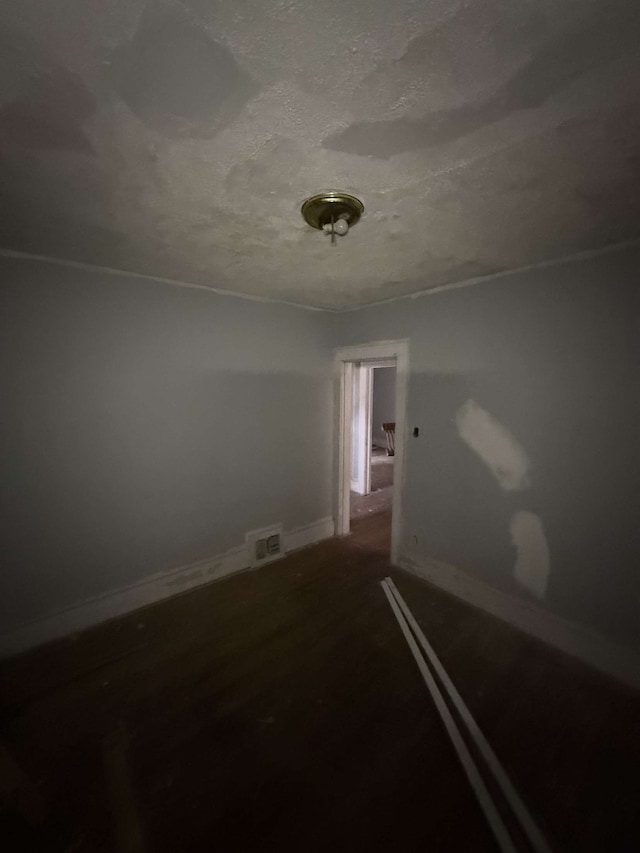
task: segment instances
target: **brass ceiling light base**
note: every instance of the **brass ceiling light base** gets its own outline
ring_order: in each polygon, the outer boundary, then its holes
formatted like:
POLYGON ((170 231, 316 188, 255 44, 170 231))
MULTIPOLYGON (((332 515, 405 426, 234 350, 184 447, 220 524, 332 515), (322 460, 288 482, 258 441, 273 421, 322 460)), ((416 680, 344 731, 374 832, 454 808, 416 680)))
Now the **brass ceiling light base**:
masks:
POLYGON ((343 236, 358 222, 364 211, 364 206, 358 198, 347 193, 339 191, 329 191, 317 194, 305 200, 301 208, 301 213, 306 222, 314 228, 325 231, 330 234, 334 245, 336 234, 343 236))

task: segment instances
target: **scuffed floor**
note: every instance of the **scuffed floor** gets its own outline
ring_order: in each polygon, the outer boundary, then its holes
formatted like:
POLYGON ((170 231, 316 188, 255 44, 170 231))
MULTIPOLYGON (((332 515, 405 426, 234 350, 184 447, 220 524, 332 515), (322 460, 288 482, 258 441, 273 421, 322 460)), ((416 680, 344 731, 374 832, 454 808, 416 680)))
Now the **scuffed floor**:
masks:
POLYGON ((555 851, 628 851, 640 849, 640 812, 637 807, 637 769, 640 764, 640 697, 635 693, 413 576, 390 568, 383 550, 389 535, 388 512, 355 520, 353 537, 326 541, 265 567, 200 588, 2 664, 0 672, 0 742, 36 788, 45 814, 30 812, 32 822, 19 816, 18 801, 0 800, 0 836, 6 850, 90 853, 156 853, 348 851, 359 853, 379 851, 493 851, 495 846, 378 581, 390 573, 457 687, 555 851))

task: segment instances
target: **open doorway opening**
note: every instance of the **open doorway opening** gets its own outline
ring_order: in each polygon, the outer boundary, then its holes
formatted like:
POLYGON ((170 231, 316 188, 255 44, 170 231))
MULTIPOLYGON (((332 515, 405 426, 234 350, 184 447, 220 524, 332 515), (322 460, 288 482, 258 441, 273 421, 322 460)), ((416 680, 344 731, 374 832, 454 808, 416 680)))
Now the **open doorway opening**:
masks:
POLYGON ((392 511, 392 494, 395 452, 396 359, 372 363, 365 362, 354 366, 354 379, 352 421, 352 477, 350 501, 350 517, 352 524, 355 519, 364 518, 372 515, 384 516, 377 521, 388 526, 390 547, 390 535, 392 511))
POLYGON ((349 347, 336 351, 336 361, 340 398, 338 432, 338 483, 336 529, 338 535, 350 534, 363 539, 363 543, 390 554, 392 562, 397 558, 402 521, 401 510, 401 488, 403 475, 405 435, 404 427, 408 369, 408 346, 406 340, 349 347))

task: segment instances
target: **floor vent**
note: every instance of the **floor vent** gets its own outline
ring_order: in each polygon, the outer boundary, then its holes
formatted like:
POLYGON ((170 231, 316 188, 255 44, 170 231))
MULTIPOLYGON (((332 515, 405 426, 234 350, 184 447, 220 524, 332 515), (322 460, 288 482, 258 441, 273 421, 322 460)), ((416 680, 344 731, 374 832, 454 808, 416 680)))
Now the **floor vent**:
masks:
POLYGON ((284 555, 283 547, 282 526, 266 528, 247 533, 246 540, 249 556, 251 566, 259 566, 279 558, 284 555))

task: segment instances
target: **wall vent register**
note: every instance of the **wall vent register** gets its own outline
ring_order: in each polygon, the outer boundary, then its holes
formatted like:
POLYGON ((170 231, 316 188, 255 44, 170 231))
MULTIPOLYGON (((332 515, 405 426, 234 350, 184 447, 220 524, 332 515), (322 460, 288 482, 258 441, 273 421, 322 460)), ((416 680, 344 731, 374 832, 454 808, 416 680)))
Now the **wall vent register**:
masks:
POLYGON ((281 525, 273 527, 265 528, 246 533, 246 542, 251 567, 259 566, 279 558, 283 555, 283 534, 281 525))

